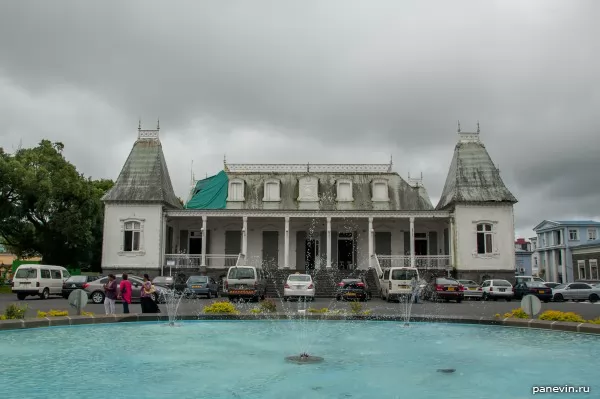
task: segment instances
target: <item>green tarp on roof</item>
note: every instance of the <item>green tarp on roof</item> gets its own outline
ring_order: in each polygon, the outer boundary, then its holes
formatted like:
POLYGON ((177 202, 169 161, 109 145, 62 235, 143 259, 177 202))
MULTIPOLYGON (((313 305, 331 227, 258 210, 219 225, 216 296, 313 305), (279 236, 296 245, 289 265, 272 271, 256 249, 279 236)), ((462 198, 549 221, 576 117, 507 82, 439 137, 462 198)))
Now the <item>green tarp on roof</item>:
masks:
POLYGON ((185 206, 186 209, 225 209, 228 193, 228 177, 224 170, 218 173, 218 174, 199 181, 197 183, 192 197, 185 206))

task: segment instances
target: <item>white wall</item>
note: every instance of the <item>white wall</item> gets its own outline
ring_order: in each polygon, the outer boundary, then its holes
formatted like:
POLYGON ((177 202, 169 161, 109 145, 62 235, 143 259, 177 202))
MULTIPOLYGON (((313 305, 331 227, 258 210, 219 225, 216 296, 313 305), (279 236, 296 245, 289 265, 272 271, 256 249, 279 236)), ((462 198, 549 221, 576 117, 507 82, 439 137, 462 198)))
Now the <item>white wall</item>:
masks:
POLYGON ((161 232, 162 206, 157 204, 149 205, 121 205, 105 204, 102 262, 102 269, 153 269, 160 270, 162 261, 161 246, 161 232), (123 224, 126 219, 136 220, 141 222, 140 252, 123 252, 124 237, 123 232, 123 224))
POLYGON ((515 271, 514 221, 512 205, 457 205, 455 209, 455 225, 456 261, 458 270, 490 270, 515 271), (493 255, 477 255, 476 225, 478 223, 490 222, 493 226, 493 255))

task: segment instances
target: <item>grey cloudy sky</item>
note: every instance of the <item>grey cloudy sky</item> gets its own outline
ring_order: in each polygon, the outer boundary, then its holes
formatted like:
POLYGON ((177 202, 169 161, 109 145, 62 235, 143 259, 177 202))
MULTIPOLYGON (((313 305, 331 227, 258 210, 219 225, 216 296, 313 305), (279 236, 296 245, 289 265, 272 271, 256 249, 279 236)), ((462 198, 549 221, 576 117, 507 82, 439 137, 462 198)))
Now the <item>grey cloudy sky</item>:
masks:
POLYGON ((197 177, 219 172, 225 152, 229 162, 385 163, 392 153, 396 171, 402 175, 423 173, 425 184, 435 204, 439 199, 456 140, 456 119, 460 119, 464 130, 474 130, 478 119, 481 123, 481 137, 508 186, 520 201, 516 206, 517 234, 531 236, 531 228, 543 219, 600 218, 599 129, 600 90, 599 85, 600 56, 598 50, 600 2, 539 0, 457 1, 364 1, 282 1, 27 1, 0 2, 0 144, 9 150, 19 145, 32 146, 44 138, 64 142, 66 155, 84 174, 115 180, 137 134, 137 119, 141 116, 144 128, 154 128, 160 116, 163 146, 177 194, 185 198, 189 186, 191 160, 197 177))

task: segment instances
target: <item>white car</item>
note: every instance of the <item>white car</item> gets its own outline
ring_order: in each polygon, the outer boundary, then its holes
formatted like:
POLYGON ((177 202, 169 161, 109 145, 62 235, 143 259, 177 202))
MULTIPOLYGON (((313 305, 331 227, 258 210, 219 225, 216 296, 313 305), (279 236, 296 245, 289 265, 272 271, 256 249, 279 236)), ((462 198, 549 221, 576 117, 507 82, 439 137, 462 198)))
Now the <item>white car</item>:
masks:
POLYGON ((514 288, 510 282, 506 280, 500 279, 493 279, 484 281, 481 287, 483 292, 482 297, 483 300, 494 299, 492 300, 503 299, 507 301, 511 301, 514 296, 514 288))
POLYGON ((288 276, 287 280, 284 286, 284 300, 287 300, 291 298, 298 298, 309 299, 314 300, 315 296, 315 285, 312 278, 309 274, 303 274, 297 273, 288 276))

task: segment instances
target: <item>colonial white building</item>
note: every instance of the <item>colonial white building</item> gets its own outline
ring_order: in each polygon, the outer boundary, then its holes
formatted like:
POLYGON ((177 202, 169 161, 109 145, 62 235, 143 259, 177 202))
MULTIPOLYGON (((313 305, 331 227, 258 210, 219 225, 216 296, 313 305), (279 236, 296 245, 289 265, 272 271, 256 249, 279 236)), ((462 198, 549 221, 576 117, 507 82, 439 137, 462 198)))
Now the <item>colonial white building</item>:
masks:
POLYGON ((102 266, 105 271, 127 271, 131 273, 169 274, 181 269, 196 270, 212 274, 222 273, 226 267, 237 264, 262 265, 267 268, 300 271, 318 269, 379 271, 390 266, 415 266, 422 269, 453 272, 459 277, 479 280, 490 277, 509 278, 514 276, 515 260, 513 206, 517 201, 506 187, 480 138, 480 134, 460 132, 440 202, 434 207, 420 179, 404 179, 394 171, 392 163, 378 164, 224 164, 223 171, 212 177, 195 182, 183 207, 174 193, 163 153, 158 130, 138 130, 138 137, 113 188, 104 196, 105 216, 102 266))

